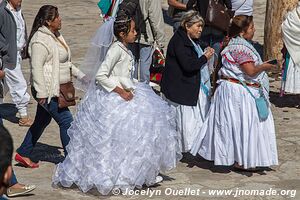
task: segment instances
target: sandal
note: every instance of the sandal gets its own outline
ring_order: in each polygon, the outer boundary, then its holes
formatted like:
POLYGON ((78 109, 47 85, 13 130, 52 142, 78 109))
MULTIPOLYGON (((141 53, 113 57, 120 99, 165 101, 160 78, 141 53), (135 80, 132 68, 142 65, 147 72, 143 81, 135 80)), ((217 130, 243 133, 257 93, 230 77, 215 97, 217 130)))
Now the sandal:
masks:
POLYGON ((23 117, 25 118, 20 118, 19 121, 18 125, 19 123, 19 126, 29 127, 33 124, 33 120, 28 117, 23 117))
POLYGON ((6 195, 9 197, 13 197, 22 196, 34 190, 37 187, 34 185, 23 185, 23 186, 16 188, 12 186, 7 189, 7 191, 6 195))

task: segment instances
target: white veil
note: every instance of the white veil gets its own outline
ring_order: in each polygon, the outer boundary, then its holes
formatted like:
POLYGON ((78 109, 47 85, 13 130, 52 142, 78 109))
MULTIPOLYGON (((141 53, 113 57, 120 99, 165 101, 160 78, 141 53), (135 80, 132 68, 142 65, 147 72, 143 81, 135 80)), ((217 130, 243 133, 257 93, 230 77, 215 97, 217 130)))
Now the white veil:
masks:
POLYGON ((110 46, 114 40, 113 27, 115 19, 114 17, 110 17, 105 20, 105 21, 98 29, 95 34, 93 38, 91 39, 91 43, 89 49, 88 49, 83 62, 80 66, 79 69, 85 74, 87 78, 83 81, 76 79, 75 83, 74 81, 74 86, 78 89, 86 92, 89 86, 89 83, 94 84, 95 77, 98 70, 101 64, 104 60, 108 50, 110 46))

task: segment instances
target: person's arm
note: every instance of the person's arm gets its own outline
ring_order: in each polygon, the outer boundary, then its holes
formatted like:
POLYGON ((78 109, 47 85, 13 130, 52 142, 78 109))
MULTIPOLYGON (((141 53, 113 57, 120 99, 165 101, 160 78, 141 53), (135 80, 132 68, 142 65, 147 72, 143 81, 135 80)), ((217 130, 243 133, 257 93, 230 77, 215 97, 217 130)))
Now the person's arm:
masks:
POLYGON ((36 97, 39 98, 47 98, 48 96, 45 83, 44 71, 43 69, 48 55, 48 51, 46 47, 43 44, 39 43, 33 43, 31 46, 31 56, 30 60, 32 69, 32 74, 33 86, 37 93, 36 97))
POLYGON ((246 74, 251 77, 254 77, 263 71, 266 71, 276 67, 276 65, 273 65, 268 63, 264 63, 260 65, 256 66, 255 66, 253 62, 247 62, 249 63, 241 64, 240 66, 241 70, 246 74))
POLYGON ((163 48, 163 45, 165 41, 164 21, 164 20, 162 12, 161 1, 155 0, 150 0, 149 3, 150 5, 148 9, 148 14, 150 26, 152 27, 153 35, 153 36, 156 40, 161 48, 163 48))
POLYGON ((115 92, 121 96, 124 100, 128 101, 132 99, 133 98, 133 94, 129 91, 127 91, 122 88, 118 86, 118 82, 117 82, 110 76, 112 71, 116 64, 119 60, 121 56, 121 52, 119 48, 115 48, 113 47, 108 50, 108 51, 106 56, 98 71, 96 76, 96 80, 103 88, 109 92, 115 92))
POLYGON ((225 54, 224 53, 225 59, 226 59, 230 62, 234 62, 238 64, 243 72, 247 75, 251 77, 254 77, 263 71, 265 71, 275 67, 276 66, 268 63, 264 63, 260 65, 255 66, 255 62, 254 61, 255 59, 248 49, 246 52, 245 50, 241 49, 242 50, 231 51, 230 53, 230 57, 231 55, 232 59, 225 54))
POLYGON ((184 4, 176 0, 168 0, 168 5, 171 6, 172 6, 177 9, 182 10, 186 10, 187 8, 188 7, 184 4))
POLYGON ((211 48, 210 48, 206 51, 204 55, 203 55, 199 58, 192 54, 192 51, 187 51, 187 49, 182 47, 182 45, 174 45, 173 47, 175 51, 175 55, 179 63, 183 70, 187 72, 191 72, 200 70, 205 63, 207 63, 208 59, 210 59, 213 55, 214 54, 214 50, 211 48))
POLYGON ((80 80, 86 75, 72 63, 72 75, 76 78, 80 80))
POLYGON ((112 46, 108 51, 107 54, 98 71, 96 75, 96 80, 103 88, 109 92, 113 91, 118 85, 118 82, 114 80, 111 76, 112 71, 114 67, 119 60, 121 56, 121 52, 119 48, 115 48, 118 46, 114 45, 116 46, 112 46))

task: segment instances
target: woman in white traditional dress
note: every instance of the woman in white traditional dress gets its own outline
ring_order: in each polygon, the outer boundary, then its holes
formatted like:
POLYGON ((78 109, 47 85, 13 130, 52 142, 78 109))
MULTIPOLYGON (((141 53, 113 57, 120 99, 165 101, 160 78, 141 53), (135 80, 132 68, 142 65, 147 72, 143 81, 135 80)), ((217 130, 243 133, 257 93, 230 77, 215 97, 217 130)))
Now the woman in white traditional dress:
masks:
POLYGON ((176 112, 176 120, 177 128, 181 137, 181 148, 182 152, 188 152, 191 148, 193 142, 204 121, 210 105, 210 90, 211 86, 210 81, 210 75, 207 62, 214 54, 214 50, 210 46, 204 54, 198 42, 200 36, 204 25, 204 20, 199 16, 198 12, 192 10, 185 13, 182 17, 181 25, 175 33, 168 45, 165 70, 164 70, 162 78, 161 87, 162 92, 172 107, 176 112))
POLYGON ((77 112, 73 123, 68 131, 70 142, 67 147, 68 155, 62 163, 58 164, 53 177, 53 184, 67 187, 76 184, 84 193, 95 187, 103 195, 109 194, 112 189, 117 188, 124 190, 128 189, 141 188, 144 184, 148 186, 162 180, 157 174, 175 168, 177 161, 182 158, 177 141, 177 133, 175 127, 175 116, 167 103, 154 93, 150 86, 143 83, 135 83, 132 78, 134 67, 134 60, 132 54, 128 49, 128 44, 135 41, 136 34, 134 21, 130 19, 127 15, 119 14, 115 21, 107 21, 105 25, 113 24, 114 33, 118 40, 111 45, 96 75, 96 85, 93 81, 84 98, 77 108, 77 112))
POLYGON ((300 94, 300 38, 300 2, 299 2, 297 7, 293 10, 287 13, 286 18, 283 23, 282 25, 282 29, 283 39, 284 43, 289 55, 286 59, 287 64, 287 68, 284 77, 286 77, 284 84, 283 90, 286 92, 296 94, 300 94))
POLYGON ((222 52, 222 66, 219 72, 219 84, 214 95, 208 115, 193 145, 191 152, 194 156, 198 153, 205 159, 214 161, 214 165, 225 165, 229 166, 234 164, 237 168, 250 170, 259 167, 267 167, 278 164, 278 160, 274 124, 273 118, 268 100, 268 78, 265 72, 275 66, 268 63, 263 63, 258 53, 248 41, 252 39, 255 31, 253 20, 253 16, 245 16, 244 15, 234 17, 229 30, 229 35, 230 39, 228 44, 222 52), (256 103, 255 98, 264 97, 266 104, 266 108, 269 113, 266 119, 261 119, 256 107, 256 103))

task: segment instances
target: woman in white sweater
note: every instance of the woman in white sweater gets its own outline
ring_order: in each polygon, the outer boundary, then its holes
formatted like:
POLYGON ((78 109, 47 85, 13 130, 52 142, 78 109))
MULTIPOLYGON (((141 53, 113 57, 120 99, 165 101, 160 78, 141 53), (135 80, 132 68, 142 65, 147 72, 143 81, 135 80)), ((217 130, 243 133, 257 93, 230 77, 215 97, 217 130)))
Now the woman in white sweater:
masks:
POLYGON ((69 137, 67 134, 67 130, 70 126, 73 119, 72 115, 68 108, 58 108, 58 99, 60 87, 60 84, 69 82, 71 78, 71 72, 73 76, 84 80, 85 75, 70 62, 71 58, 70 50, 63 37, 59 32, 61 28, 61 19, 56 6, 46 5, 41 7, 34 21, 31 33, 29 39, 28 51, 30 56, 31 71, 32 79, 32 94, 38 103, 34 122, 29 129, 21 146, 17 150, 15 160, 26 167, 32 168, 36 168, 40 165, 31 161, 29 157, 33 149, 44 130, 48 125, 52 118, 56 121, 60 129, 60 137, 65 153, 67 153, 65 148, 69 141, 69 137))

